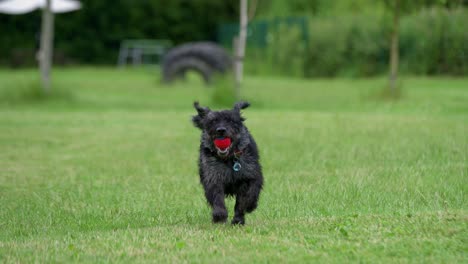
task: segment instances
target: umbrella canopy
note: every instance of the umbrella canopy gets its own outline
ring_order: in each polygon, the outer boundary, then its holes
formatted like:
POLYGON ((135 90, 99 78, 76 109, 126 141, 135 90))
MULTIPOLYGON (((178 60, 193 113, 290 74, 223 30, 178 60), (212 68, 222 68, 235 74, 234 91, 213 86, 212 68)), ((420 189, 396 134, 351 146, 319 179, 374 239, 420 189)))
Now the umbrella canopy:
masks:
MULTIPOLYGON (((44 8, 46 5, 46 0, 7 0, 5 1, 0 1, 0 13, 13 14, 24 14, 35 10, 44 8)), ((80 2, 72 0, 51 0, 51 9, 53 13, 63 13, 72 11, 77 10, 81 8, 80 2)))

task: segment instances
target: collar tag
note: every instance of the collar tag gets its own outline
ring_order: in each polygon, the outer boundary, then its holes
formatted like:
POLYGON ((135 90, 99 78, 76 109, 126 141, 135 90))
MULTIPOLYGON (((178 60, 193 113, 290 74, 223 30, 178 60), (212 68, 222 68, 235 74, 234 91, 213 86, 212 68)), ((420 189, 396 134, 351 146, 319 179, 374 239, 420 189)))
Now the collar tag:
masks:
POLYGON ((241 164, 237 161, 236 160, 233 166, 233 170, 237 172, 240 171, 241 167, 242 167, 241 164))

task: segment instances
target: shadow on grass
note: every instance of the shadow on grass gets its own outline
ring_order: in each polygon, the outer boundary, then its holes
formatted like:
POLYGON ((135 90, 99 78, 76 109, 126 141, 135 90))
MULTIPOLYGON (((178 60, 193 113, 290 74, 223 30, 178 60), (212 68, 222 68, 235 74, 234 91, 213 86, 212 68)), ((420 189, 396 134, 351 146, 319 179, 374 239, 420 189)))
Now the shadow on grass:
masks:
POLYGON ((405 95, 402 82, 401 79, 397 84, 397 86, 393 89, 389 86, 388 82, 384 84, 382 84, 380 88, 370 91, 366 94, 363 97, 364 100, 377 101, 381 101, 396 102, 402 100, 405 96, 405 95))
POLYGON ((390 101, 388 100, 396 101, 401 100, 404 96, 403 90, 401 85, 398 85, 398 86, 393 89, 392 89, 389 87, 385 87, 379 91, 376 95, 377 99, 385 100, 390 101))

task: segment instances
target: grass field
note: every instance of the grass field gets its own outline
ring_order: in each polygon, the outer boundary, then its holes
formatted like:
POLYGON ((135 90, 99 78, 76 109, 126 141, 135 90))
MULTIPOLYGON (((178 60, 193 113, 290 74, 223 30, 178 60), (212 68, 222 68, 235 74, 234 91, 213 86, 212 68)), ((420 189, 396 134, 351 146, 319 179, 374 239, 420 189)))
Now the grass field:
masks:
MULTIPOLYGON (((260 148, 266 184, 257 211, 247 217, 247 226, 211 225, 210 216, 197 175, 197 151, 200 133, 189 123, 194 98, 211 106, 212 89, 202 87, 200 80, 192 77, 186 82, 170 87, 160 86, 157 76, 146 70, 120 70, 93 68, 73 68, 54 71, 55 93, 48 99, 33 91, 36 71, 0 71, 0 262, 141 262, 164 263, 197 262, 205 263, 320 262, 369 262, 466 263, 468 259, 468 208, 466 200, 468 181, 468 79, 434 78, 406 78, 402 97, 399 101, 379 99, 378 93, 385 83, 385 78, 361 80, 344 79, 307 81, 292 79, 247 77, 243 96, 252 102, 252 107, 245 110, 246 121, 260 148)), ((234 203, 229 199, 230 217, 234 203)))

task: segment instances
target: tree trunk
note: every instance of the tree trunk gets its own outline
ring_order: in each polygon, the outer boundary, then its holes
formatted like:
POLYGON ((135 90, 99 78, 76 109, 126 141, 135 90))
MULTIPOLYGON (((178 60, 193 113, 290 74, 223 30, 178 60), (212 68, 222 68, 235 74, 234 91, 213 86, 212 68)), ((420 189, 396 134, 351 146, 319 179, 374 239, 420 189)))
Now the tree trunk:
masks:
POLYGON ((393 17, 393 28, 391 36, 390 62, 390 74, 389 83, 390 89, 392 94, 395 94, 396 90, 398 73, 399 55, 399 24, 400 0, 395 0, 394 4, 395 4, 394 8, 393 17))
POLYGON ((239 100, 240 97, 240 89, 243 78, 243 65, 245 53, 246 42, 247 36, 248 14, 248 0, 240 0, 240 28, 239 37, 234 40, 235 44, 234 46, 236 51, 235 62, 235 69, 236 95, 239 100))
POLYGON ((40 70, 43 90, 47 93, 50 92, 51 86, 50 76, 51 72, 52 61, 53 49, 54 17, 53 13, 51 9, 51 0, 46 0, 46 6, 43 8, 42 21, 41 38, 39 60, 40 58, 40 70))

